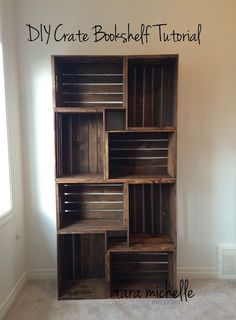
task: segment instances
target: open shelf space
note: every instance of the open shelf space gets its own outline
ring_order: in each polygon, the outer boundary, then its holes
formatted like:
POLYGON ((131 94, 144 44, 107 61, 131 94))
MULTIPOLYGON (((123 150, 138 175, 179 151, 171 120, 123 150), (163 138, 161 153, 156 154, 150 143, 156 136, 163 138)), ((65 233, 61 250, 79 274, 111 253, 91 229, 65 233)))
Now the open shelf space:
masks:
POLYGON ((119 107, 123 106, 123 57, 94 57, 55 57, 54 62, 55 74, 55 90, 56 94, 55 101, 56 107, 78 107, 82 108, 95 107, 119 107))
POLYGON ((176 171, 174 157, 175 159, 176 145, 175 141, 176 139, 176 133, 162 132, 108 132, 108 156, 107 175, 109 179, 113 179, 126 177, 135 179, 139 177, 144 178, 171 177, 175 177, 176 171))
POLYGON ((124 222, 124 199, 123 184, 109 184, 105 183, 101 184, 86 184, 62 184, 58 185, 58 204, 59 214, 58 225, 58 233, 70 233, 91 232, 122 229, 125 229, 124 222))
POLYGON ((103 114, 101 113, 96 114, 92 113, 84 113, 74 114, 66 113, 60 114, 56 113, 56 133, 57 131, 56 139, 57 177, 80 175, 89 177, 91 174, 91 177, 103 175, 103 114))
POLYGON ((177 86, 177 67, 178 59, 176 55, 168 58, 157 59, 137 58, 128 58, 128 127, 155 127, 159 128, 172 127, 176 127, 176 108, 177 92, 176 94, 177 86))
POLYGON ((105 273, 104 274, 105 266, 105 241, 104 234, 83 234, 79 235, 58 235, 58 246, 59 250, 58 261, 58 281, 59 299, 89 299, 94 298, 92 299, 106 298, 105 273))
POLYGON ((103 278, 91 278, 87 279, 75 280, 67 281, 59 297, 60 300, 87 299, 103 299, 107 298, 107 289, 105 281, 103 278))
POLYGON ((115 252, 115 248, 125 247, 125 249, 128 245, 127 229, 126 231, 122 230, 115 230, 113 231, 108 231, 106 235, 107 241, 107 250, 113 249, 115 252))
POLYGON ((110 110, 105 110, 105 130, 108 131, 114 131, 118 130, 118 131, 127 129, 126 128, 126 114, 125 110, 120 110, 122 109, 117 110, 113 110, 109 109, 110 110))

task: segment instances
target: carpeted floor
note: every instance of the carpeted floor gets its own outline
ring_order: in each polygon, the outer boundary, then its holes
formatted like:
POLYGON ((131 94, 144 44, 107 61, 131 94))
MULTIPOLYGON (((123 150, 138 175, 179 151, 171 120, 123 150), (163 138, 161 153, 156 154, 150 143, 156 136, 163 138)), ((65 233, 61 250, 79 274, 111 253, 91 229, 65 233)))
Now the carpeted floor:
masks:
POLYGON ((117 300, 97 300, 57 301, 56 294, 56 285, 55 281, 29 281, 26 286, 10 311, 5 320, 75 320, 112 319, 116 320, 135 319, 156 320, 160 319, 165 320, 183 320, 187 319, 190 320, 194 319, 203 320, 236 320, 236 281, 210 280, 191 280, 189 286, 194 292, 195 296, 187 302, 181 302, 179 298, 175 299, 133 299, 125 300, 121 299, 117 300))

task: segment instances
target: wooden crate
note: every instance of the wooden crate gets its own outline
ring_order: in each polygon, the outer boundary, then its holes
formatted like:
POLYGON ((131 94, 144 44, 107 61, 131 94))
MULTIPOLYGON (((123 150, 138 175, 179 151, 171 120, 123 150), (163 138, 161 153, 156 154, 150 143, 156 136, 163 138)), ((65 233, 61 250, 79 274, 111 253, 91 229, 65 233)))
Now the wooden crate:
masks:
POLYGON ((55 65, 56 76, 55 79, 55 101, 56 107, 77 107, 81 108, 100 107, 119 107, 123 106, 123 92, 124 88, 123 83, 123 58, 105 57, 79 57, 75 58, 71 57, 57 57, 55 65))
POLYGON ((128 127, 132 128, 147 127, 154 127, 161 128, 176 127, 176 112, 177 88, 176 84, 177 80, 177 57, 171 58, 156 59, 138 58, 129 58, 128 63, 128 127))
POLYGON ((103 176, 103 113, 56 113, 56 149, 57 177, 76 175, 81 175, 89 178, 89 176, 103 176))
POLYGON ((132 243, 132 237, 137 240, 135 236, 151 236, 155 237, 166 236, 170 236, 173 242, 176 242, 176 184, 161 184, 134 184, 129 186, 129 230, 132 243))
POLYGON ((124 214, 124 193, 122 184, 110 184, 104 183, 102 184, 60 184, 58 187, 58 225, 59 233, 70 233, 83 232, 85 231, 90 232, 125 229, 126 225, 124 214))
POLYGON ((130 177, 135 178, 161 177, 175 177, 176 171, 176 165, 174 160, 176 149, 175 144, 176 136, 174 132, 108 132, 108 177, 112 179, 121 177, 126 178, 130 177))
POLYGON ((105 239, 104 234, 62 234, 58 236, 58 295, 59 299, 91 299, 106 298, 107 295, 105 281, 105 239))
POLYGON ((172 290, 172 277, 175 272, 174 267, 172 262, 174 253, 172 252, 128 252, 124 253, 116 252, 112 252, 109 257, 110 261, 109 291, 111 298, 127 298, 130 294, 129 298, 157 298, 156 294, 162 290, 172 290))

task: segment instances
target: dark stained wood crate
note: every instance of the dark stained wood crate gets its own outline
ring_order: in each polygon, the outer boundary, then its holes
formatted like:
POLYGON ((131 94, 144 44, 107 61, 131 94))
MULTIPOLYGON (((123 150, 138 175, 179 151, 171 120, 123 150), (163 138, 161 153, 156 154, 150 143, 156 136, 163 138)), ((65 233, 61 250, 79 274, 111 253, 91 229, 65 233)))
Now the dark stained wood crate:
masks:
POLYGON ((111 298, 122 298, 122 293, 133 291, 132 299, 135 292, 139 294, 138 298, 154 298, 156 297, 150 294, 151 290, 172 290, 173 286, 172 277, 175 271, 172 263, 174 252, 141 252, 137 253, 131 252, 122 253, 116 252, 112 252, 109 257, 110 261, 110 285, 109 289, 111 298))
POLYGON ((56 107, 78 107, 82 108, 91 107, 123 107, 123 58, 117 57, 79 57, 76 59, 64 57, 57 57, 55 61, 56 78, 55 79, 56 107))
POLYGON ((159 128, 172 127, 176 127, 176 122, 177 84, 177 66, 178 58, 175 56, 171 58, 156 59, 138 58, 132 58, 128 59, 128 127, 155 127, 159 128))
POLYGON ((163 132, 117 132, 115 133, 109 132, 108 137, 108 145, 109 161, 108 166, 109 170, 108 172, 109 178, 126 177, 151 177, 149 176, 175 177, 175 163, 169 160, 175 157, 175 146, 173 149, 172 143, 175 138, 175 133, 163 132))
MULTIPOLYGON (((132 236, 152 236, 154 237, 166 235, 171 237, 172 241, 176 242, 176 191, 175 193, 176 185, 174 184, 134 184, 129 186, 129 229, 131 241, 132 243, 132 236)), ((133 237, 137 240, 137 237, 133 237)))
POLYGON ((104 234, 69 234, 67 235, 58 235, 58 251, 59 289, 59 299, 90 299, 106 298, 105 273, 104 274, 105 267, 105 239, 104 234))
POLYGON ((109 184, 105 183, 103 184, 60 184, 58 187, 58 205, 59 209, 58 222, 59 233, 73 233, 84 232, 84 230, 92 232, 100 231, 125 229, 124 220, 124 193, 122 184, 109 184))
POLYGON ((103 117, 102 113, 81 113, 77 114, 65 113, 56 113, 56 140, 57 172, 57 177, 76 174, 87 175, 98 175, 103 176, 103 117))

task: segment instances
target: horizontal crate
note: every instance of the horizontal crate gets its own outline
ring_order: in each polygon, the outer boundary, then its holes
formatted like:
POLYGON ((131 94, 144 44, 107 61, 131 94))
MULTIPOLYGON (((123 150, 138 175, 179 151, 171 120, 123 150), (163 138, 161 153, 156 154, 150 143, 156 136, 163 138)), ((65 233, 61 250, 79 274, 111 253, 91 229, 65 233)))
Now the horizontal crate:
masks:
POLYGON ((90 57, 92 58, 84 57, 55 57, 54 63, 56 74, 56 106, 60 107, 123 107, 123 59, 119 57, 90 57))
POLYGON ((58 235, 58 295, 59 299, 93 299, 106 298, 105 271, 105 241, 104 234, 83 234, 79 235, 58 235))
POLYGON ((176 111, 177 95, 176 91, 177 87, 177 57, 170 57, 172 58, 160 59, 147 59, 143 58, 139 59, 128 59, 128 127, 156 127, 160 128, 167 127, 176 127, 176 111))
POLYGON ((108 178, 116 178, 123 177, 129 178, 133 176, 135 178, 161 177, 175 177, 175 162, 170 160, 175 159, 175 133, 163 132, 117 132, 115 133, 109 132, 108 137, 108 178))
POLYGON ((57 177, 76 175, 80 175, 89 177, 94 175, 103 177, 103 113, 81 113, 77 114, 65 113, 56 113, 56 137, 57 177))
MULTIPOLYGON (((153 296, 148 296, 148 292, 151 290, 156 289, 160 290, 166 287, 169 289, 173 288, 175 284, 173 276, 174 270, 173 260, 175 253, 173 252, 140 252, 136 253, 132 252, 121 253, 117 252, 110 252, 110 272, 109 276, 110 284, 110 296, 114 298, 122 298, 122 292, 133 290, 133 292, 139 292, 139 298, 153 298, 153 296)), ((134 298, 136 296, 130 296, 130 298, 134 298)))
POLYGON ((103 231, 124 228, 123 224, 124 206, 124 199, 123 184, 103 184, 59 184, 58 189, 59 223, 59 232, 64 233, 71 233, 80 232, 84 230, 90 231, 103 230, 103 231))

